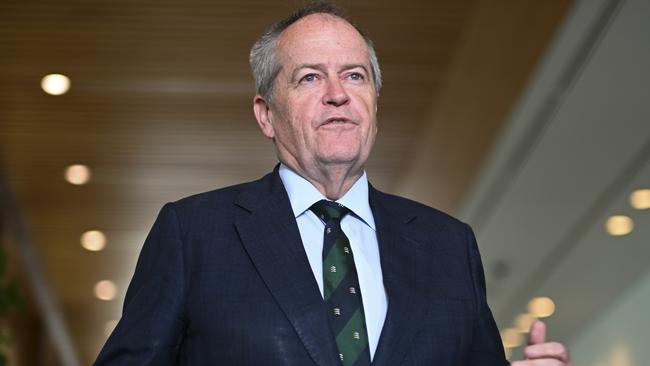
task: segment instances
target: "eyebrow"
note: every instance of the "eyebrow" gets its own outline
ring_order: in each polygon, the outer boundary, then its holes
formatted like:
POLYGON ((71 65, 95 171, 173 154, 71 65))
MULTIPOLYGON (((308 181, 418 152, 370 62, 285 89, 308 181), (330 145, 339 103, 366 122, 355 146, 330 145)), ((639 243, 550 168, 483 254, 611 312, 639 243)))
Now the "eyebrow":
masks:
MULTIPOLYGON (((306 64, 301 64, 296 67, 293 71, 290 78, 291 82, 294 82, 298 73, 304 69, 312 69, 324 72, 326 68, 324 64, 319 63, 315 64, 305 63, 306 64)), ((351 64, 346 64, 340 69, 341 71, 348 70, 356 68, 362 68, 366 74, 369 74, 367 67, 363 64, 353 63, 351 64)))

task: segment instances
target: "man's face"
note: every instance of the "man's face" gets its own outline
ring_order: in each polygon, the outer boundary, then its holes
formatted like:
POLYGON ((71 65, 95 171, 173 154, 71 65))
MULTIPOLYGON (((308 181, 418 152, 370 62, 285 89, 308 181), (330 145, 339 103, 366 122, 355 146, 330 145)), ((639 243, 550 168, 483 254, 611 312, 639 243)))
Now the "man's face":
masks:
POLYGON ((368 157, 377 132, 376 119, 377 99, 366 42, 350 24, 336 17, 320 14, 313 14, 302 19, 292 25, 281 34, 275 58, 282 68, 275 81, 270 105, 256 98, 256 114, 265 135, 275 140, 277 150, 282 161, 303 171, 309 171, 311 167, 322 167, 330 165, 342 165, 361 170, 368 157), (259 109, 264 106, 268 123, 261 123, 259 109))

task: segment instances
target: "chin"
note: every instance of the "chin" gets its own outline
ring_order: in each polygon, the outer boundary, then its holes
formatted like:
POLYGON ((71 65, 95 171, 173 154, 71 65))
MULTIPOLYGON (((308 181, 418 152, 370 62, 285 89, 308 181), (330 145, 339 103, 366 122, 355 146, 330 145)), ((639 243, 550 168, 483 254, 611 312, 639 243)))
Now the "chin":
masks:
POLYGON ((342 164, 351 165, 359 160, 359 154, 356 152, 336 152, 338 153, 324 154, 320 156, 319 160, 327 164, 342 164))

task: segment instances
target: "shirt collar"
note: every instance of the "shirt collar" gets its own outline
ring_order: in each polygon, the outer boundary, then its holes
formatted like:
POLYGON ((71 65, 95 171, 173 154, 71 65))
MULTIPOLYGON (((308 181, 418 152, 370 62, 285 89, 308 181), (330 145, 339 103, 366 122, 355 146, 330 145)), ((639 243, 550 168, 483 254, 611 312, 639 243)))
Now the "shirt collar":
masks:
MULTIPOLYGON (((290 203, 295 217, 300 216, 311 207, 314 203, 327 198, 321 193, 307 180, 292 170, 284 164, 280 164, 279 173, 281 179, 289 197, 290 203)), ((342 204, 348 208, 371 228, 376 231, 374 219, 369 203, 369 191, 366 171, 363 174, 345 194, 346 195, 335 201, 342 204)))

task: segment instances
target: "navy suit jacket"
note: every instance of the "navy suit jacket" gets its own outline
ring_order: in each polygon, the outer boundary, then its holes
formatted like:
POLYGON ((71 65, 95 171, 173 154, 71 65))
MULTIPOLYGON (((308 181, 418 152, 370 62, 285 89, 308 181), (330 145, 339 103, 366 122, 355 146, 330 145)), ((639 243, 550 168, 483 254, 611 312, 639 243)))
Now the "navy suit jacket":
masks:
MULTIPOLYGON (((144 244, 125 301, 122 318, 96 360, 95 365, 298 365, 340 366, 334 338, 328 326, 326 308, 306 256, 289 200, 276 169, 259 180, 193 196, 164 206, 144 244)), ((413 365, 473 365, 486 366, 507 365, 498 331, 486 301, 483 271, 474 235, 467 225, 429 207, 370 188, 370 203, 376 223, 384 284, 388 299, 388 310, 373 364, 378 366, 413 365)))

